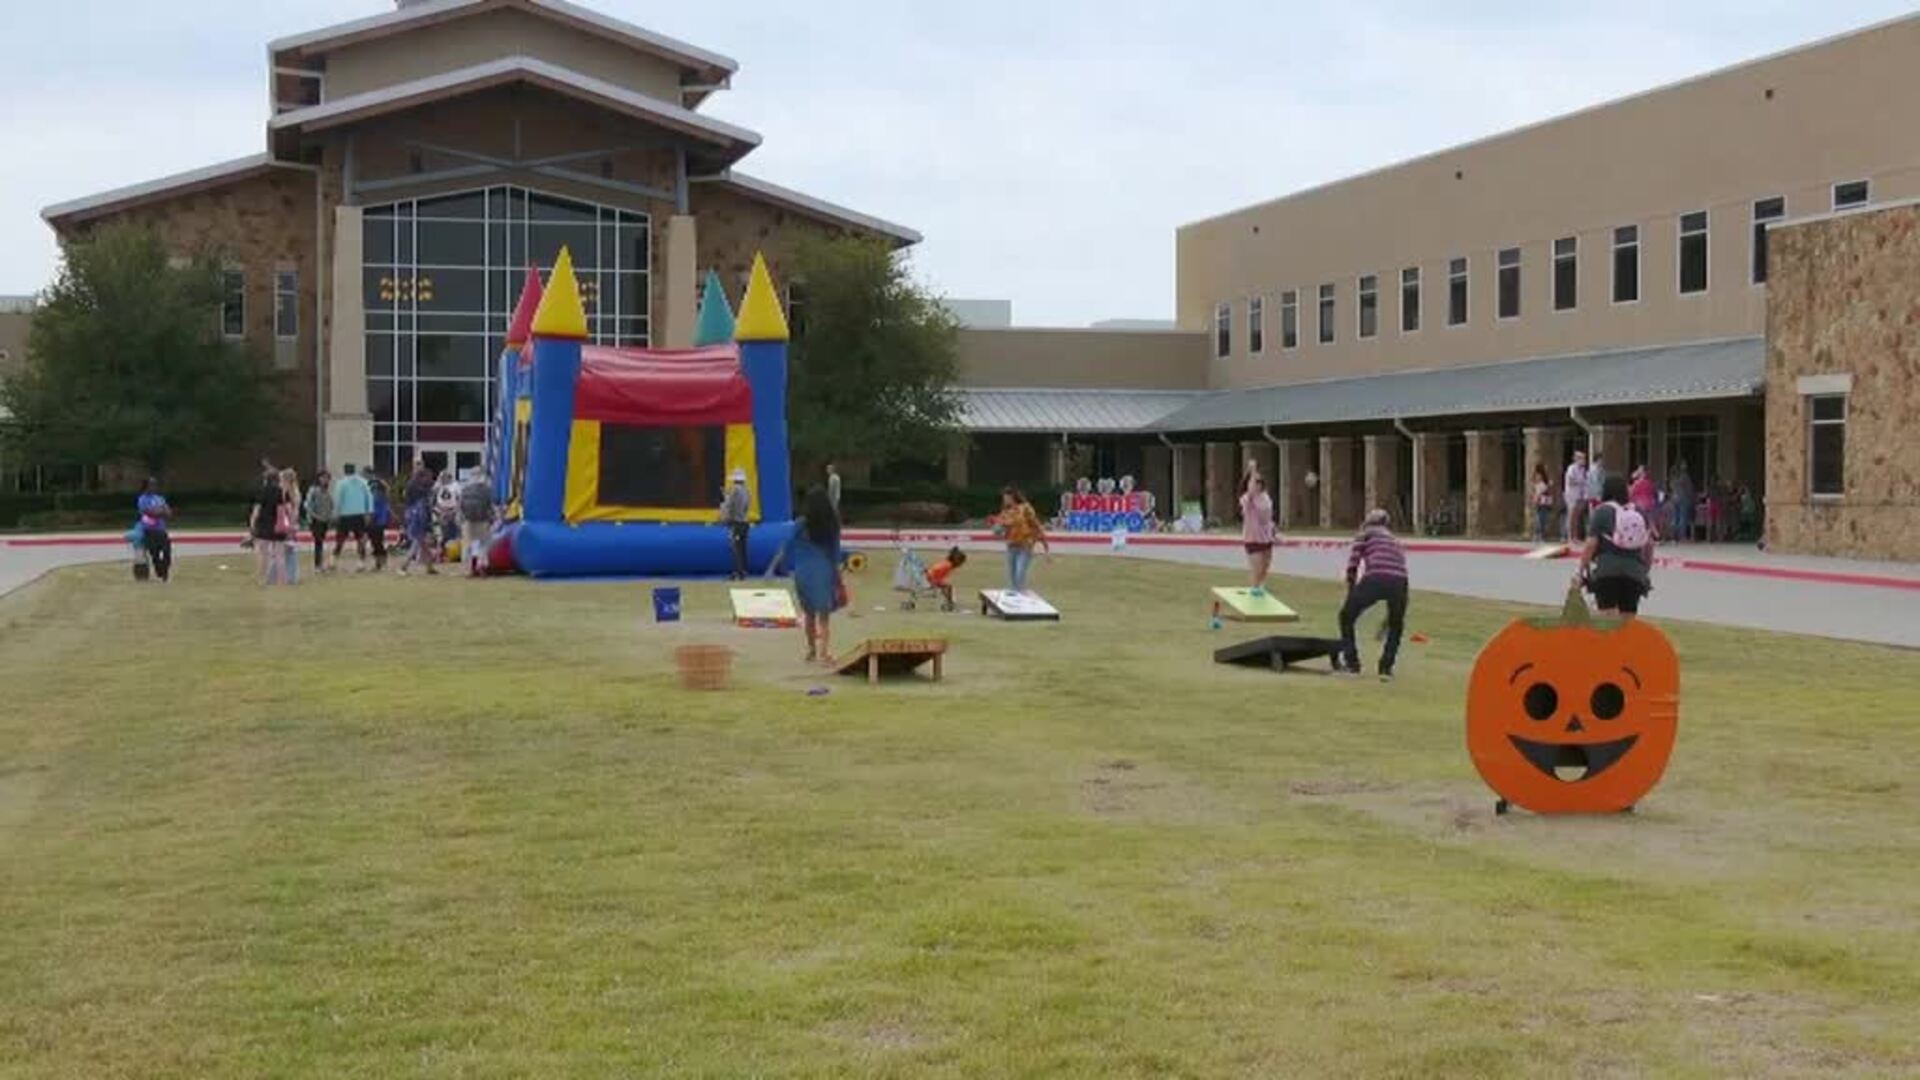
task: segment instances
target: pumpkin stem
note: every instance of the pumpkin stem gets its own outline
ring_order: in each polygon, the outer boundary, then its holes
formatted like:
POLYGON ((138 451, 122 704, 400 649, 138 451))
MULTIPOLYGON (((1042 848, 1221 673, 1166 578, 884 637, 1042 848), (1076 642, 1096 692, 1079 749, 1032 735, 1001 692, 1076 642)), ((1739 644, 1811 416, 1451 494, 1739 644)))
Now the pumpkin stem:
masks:
POLYGON ((1581 590, 1577 583, 1569 586, 1562 613, 1562 624, 1572 626, 1584 626, 1593 624, 1592 617, 1581 590))

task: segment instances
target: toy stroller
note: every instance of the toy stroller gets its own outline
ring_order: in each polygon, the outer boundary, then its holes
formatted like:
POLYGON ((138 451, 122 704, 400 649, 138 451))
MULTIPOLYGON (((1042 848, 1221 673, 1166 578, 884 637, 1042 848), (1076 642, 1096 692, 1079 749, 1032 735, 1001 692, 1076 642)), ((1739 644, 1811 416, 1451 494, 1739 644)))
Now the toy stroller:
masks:
POLYGON ((893 589, 902 594, 901 610, 915 610, 917 601, 924 597, 942 599, 942 609, 950 611, 953 607, 950 601, 946 601, 944 592, 931 581, 926 564, 911 548, 902 547, 901 558, 894 573, 893 589))

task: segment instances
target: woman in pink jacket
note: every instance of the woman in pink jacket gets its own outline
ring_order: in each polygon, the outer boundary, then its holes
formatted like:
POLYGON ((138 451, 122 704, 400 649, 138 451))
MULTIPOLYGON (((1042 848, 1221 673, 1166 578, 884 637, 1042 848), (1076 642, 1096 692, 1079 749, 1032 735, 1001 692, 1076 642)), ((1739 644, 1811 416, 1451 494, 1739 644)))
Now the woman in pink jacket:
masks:
POLYGON ((1257 595, 1261 594, 1270 571, 1273 548, 1278 538, 1275 528, 1272 501, 1266 491, 1264 481, 1256 474, 1250 474, 1247 478, 1244 492, 1240 500, 1240 511, 1243 523, 1243 541, 1250 571, 1252 591, 1257 595))

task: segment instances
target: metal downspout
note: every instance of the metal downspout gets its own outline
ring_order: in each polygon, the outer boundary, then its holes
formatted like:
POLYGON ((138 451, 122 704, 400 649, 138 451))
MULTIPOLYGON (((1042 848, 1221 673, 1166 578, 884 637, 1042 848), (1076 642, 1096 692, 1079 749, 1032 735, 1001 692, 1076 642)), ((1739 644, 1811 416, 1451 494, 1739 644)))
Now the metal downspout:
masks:
POLYGON ((1170 451, 1170 482, 1169 487, 1170 495, 1169 502, 1176 511, 1180 505, 1180 468, 1179 449, 1164 432, 1157 432, 1156 437, 1170 451))

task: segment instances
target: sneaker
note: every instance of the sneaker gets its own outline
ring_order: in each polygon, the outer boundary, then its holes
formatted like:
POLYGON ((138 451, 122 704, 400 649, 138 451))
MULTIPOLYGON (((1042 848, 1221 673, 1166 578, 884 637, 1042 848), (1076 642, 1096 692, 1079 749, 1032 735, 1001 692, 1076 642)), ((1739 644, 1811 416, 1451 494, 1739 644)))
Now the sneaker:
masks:
POLYGON ((1378 672, 1378 677, 1381 682, 1386 683, 1391 683, 1394 679, 1394 673, 1392 668, 1382 666, 1378 672))
POLYGON ((1249 591, 1249 595, 1256 598, 1266 596, 1265 589, 1260 586, 1254 586, 1249 591))

